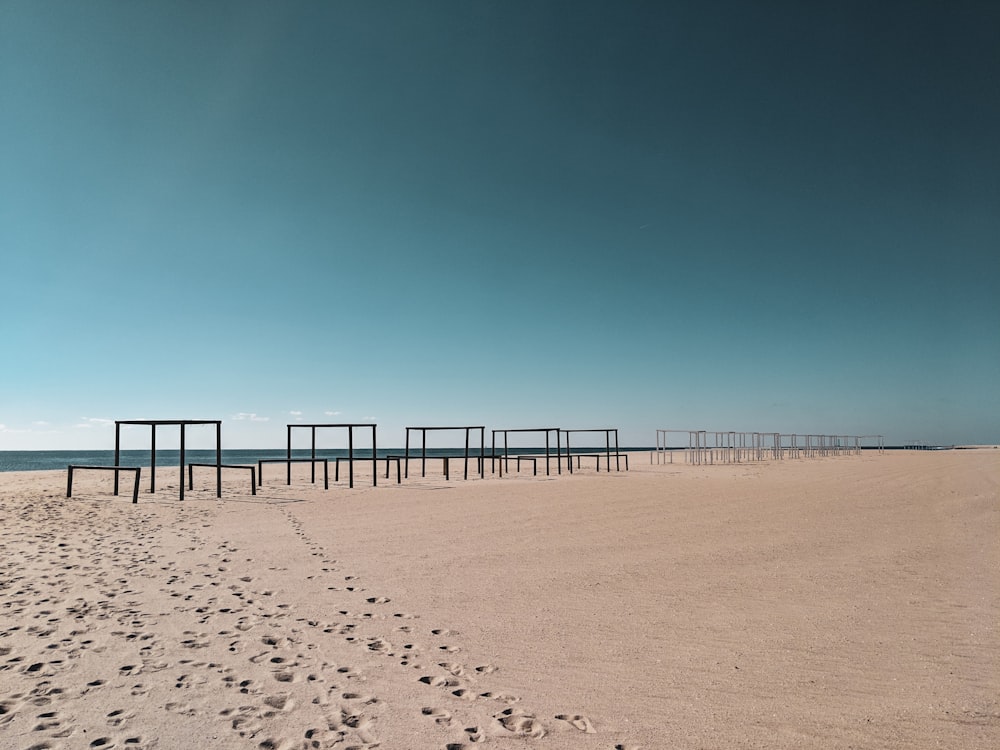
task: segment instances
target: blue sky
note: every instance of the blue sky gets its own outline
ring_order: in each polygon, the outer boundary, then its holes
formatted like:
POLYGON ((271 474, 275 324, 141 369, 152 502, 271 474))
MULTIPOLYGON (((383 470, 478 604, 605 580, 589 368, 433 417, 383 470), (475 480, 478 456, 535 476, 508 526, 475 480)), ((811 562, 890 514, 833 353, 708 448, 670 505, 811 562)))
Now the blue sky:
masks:
POLYGON ((114 444, 109 419, 219 418, 229 447, 279 447, 288 422, 378 422, 380 443, 401 445, 404 425, 619 427, 627 445, 653 444, 656 428, 881 434, 890 442, 1000 443, 1000 7, 993 3, 347 2, 10 2, 0 4, 0 331, 0 449, 105 448, 114 444))

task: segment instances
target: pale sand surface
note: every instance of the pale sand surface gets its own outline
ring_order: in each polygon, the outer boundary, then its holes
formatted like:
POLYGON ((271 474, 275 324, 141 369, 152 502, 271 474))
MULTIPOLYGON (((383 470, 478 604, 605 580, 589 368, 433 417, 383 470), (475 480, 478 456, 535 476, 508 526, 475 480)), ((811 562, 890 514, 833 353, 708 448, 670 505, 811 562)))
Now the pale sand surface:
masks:
POLYGON ((226 474, 224 500, 215 500, 206 469, 183 504, 176 499, 177 469, 160 470, 156 495, 143 494, 138 505, 107 495, 110 478, 94 471, 79 475, 73 499, 65 498, 65 472, 0 473, 0 748, 452 748, 534 746, 541 748, 1000 748, 1000 456, 987 450, 897 453, 722 466, 650 465, 647 454, 635 454, 630 472, 565 475, 444 482, 440 475, 325 491, 307 483, 302 465, 291 488, 278 479, 283 469, 269 465, 266 486, 251 498, 244 473, 226 474))

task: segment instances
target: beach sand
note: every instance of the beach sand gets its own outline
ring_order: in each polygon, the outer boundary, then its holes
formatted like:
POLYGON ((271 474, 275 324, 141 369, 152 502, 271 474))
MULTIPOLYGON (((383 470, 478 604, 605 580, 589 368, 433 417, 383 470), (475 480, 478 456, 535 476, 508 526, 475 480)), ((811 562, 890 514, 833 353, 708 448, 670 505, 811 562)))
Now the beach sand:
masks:
POLYGON ((81 472, 70 500, 65 497, 66 472, 0 473, 0 748, 491 748, 997 748, 1000 737, 1000 450, 877 453, 717 466, 651 465, 648 454, 632 454, 630 472, 506 476, 444 481, 436 467, 399 485, 381 478, 374 489, 362 464, 356 488, 312 486, 300 464, 290 488, 273 465, 255 498, 244 472, 226 472, 221 502, 205 468, 182 504, 177 499, 177 468, 159 470, 156 495, 110 497, 110 476, 81 472))

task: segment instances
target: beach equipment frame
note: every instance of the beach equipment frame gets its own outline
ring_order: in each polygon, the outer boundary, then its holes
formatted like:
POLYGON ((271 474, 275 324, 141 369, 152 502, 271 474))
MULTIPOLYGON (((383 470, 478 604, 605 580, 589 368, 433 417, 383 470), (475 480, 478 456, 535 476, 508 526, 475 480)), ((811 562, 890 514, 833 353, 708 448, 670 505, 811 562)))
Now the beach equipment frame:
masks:
POLYGON ((406 426, 405 430, 404 475, 408 479, 408 470, 410 455, 410 430, 421 432, 421 477, 426 476, 426 432, 431 431, 465 431, 464 462, 464 479, 468 479, 470 435, 472 430, 480 430, 480 454, 479 469, 480 479, 485 477, 485 426, 406 426))
MULTIPOLYGON (((546 475, 550 475, 550 434, 554 432, 556 437, 557 459, 557 471, 561 476, 561 443, 560 428, 554 427, 547 427, 543 428, 520 428, 492 429, 492 453, 504 462, 503 468, 509 472, 509 462, 508 433, 544 433, 545 440, 546 475), (498 456, 496 450, 496 441, 497 433, 503 433, 503 456, 498 456)), ((537 475, 537 462, 534 469, 537 475)), ((520 466, 518 461, 518 471, 520 466)))
MULTIPOLYGON (((248 470, 250 472, 251 488, 251 494, 255 496, 257 494, 256 490, 257 486, 256 475, 258 472, 258 468, 252 465, 232 464, 221 464, 221 468, 226 469, 248 470)), ((194 462, 187 464, 188 468, 188 489, 193 490, 193 467, 217 468, 216 464, 194 462)))
POLYGON ((68 465, 68 473, 67 498, 72 497, 72 493, 74 470, 102 470, 115 472, 115 495, 118 495, 118 474, 122 471, 131 471, 135 472, 132 504, 138 503, 138 496, 141 470, 140 467, 108 466, 82 465, 68 465))
POLYGON ((580 455, 589 455, 597 458, 597 469, 599 472, 599 456, 606 455, 608 471, 610 472, 611 466, 611 456, 615 457, 615 465, 617 471, 621 471, 620 460, 621 455, 619 449, 618 428, 581 428, 579 429, 563 429, 559 430, 565 435, 566 452, 569 471, 572 475, 573 470, 571 458, 570 439, 570 433, 604 433, 606 440, 606 449, 604 454, 577 454, 580 455), (614 453, 611 452, 611 435, 614 434, 614 453))
POLYGON ((692 464, 739 463, 745 462, 849 455, 860 455, 864 449, 876 449, 879 454, 883 454, 883 438, 880 434, 864 436, 767 432, 753 432, 656 429, 656 448, 649 458, 652 464, 654 454, 656 463, 673 463, 675 451, 683 451, 685 462, 692 464), (670 434, 688 434, 687 446, 669 445, 670 434), (864 444, 866 440, 877 440, 875 447, 864 444))
MULTIPOLYGON (((196 425, 214 425, 216 437, 216 461, 214 465, 216 469, 216 497, 221 498, 222 476, 221 420, 115 420, 115 466, 120 465, 120 434, 122 425, 143 425, 151 427, 150 460, 151 464, 150 473, 150 493, 155 493, 156 445, 156 428, 163 426, 176 426, 180 427, 179 486, 179 500, 184 501, 185 481, 184 473, 185 465, 186 437, 186 427, 196 425)), ((118 496, 118 472, 115 472, 114 494, 118 496)))
MULTIPOLYGON (((349 487, 354 488, 354 460, 371 460, 373 468, 373 486, 377 486, 377 444, 376 431, 377 425, 373 423, 356 423, 334 424, 329 423, 315 424, 296 424, 287 424, 287 458, 288 462, 287 475, 287 483, 291 485, 291 465, 294 461, 292 457, 292 428, 309 428, 311 432, 311 439, 312 481, 315 482, 316 440, 316 430, 323 428, 346 428, 348 432, 348 455, 347 459, 349 466, 349 487), (372 439, 371 458, 361 457, 354 459, 354 428, 370 428, 372 439)), ((339 479, 339 458, 335 464, 336 474, 336 479, 339 479)))
MULTIPOLYGON (((312 463, 312 483, 315 483, 315 465, 318 463, 323 465, 324 477, 324 489, 329 489, 329 473, 328 469, 329 459, 325 458, 282 458, 268 459, 262 458, 257 461, 259 486, 263 486, 263 465, 269 463, 274 463, 285 464, 289 466, 293 463, 312 463)), ((290 476, 287 483, 290 485, 290 476)))

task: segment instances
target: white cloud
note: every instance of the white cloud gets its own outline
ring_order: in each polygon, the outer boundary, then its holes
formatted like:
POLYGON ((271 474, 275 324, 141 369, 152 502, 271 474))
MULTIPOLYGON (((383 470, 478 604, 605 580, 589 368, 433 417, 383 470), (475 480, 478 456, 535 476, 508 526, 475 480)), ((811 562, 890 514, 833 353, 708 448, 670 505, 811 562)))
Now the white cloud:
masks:
POLYGON ((341 411, 326 411, 323 413, 327 416, 339 416, 341 413, 341 411))
POLYGON ((37 420, 32 423, 32 424, 39 427, 45 427, 49 426, 50 423, 46 421, 42 420, 37 420))
POLYGON ((232 417, 233 420, 238 421, 247 421, 264 422, 269 421, 269 417, 258 416, 256 413, 238 413, 232 417))
POLYGON ((289 410, 289 414, 293 416, 300 416, 304 413, 302 411, 294 410, 290 411, 289 410))
POLYGON ((73 426, 79 428, 106 427, 114 424, 114 420, 103 418, 95 418, 81 417, 82 422, 73 426))

